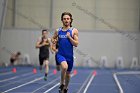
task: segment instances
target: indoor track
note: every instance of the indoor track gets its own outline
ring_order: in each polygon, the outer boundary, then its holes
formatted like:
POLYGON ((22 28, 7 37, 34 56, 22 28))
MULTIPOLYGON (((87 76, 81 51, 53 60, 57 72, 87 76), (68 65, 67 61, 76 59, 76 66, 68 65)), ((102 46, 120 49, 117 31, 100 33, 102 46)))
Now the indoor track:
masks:
MULTIPOLYGON (((0 92, 3 93, 58 93, 58 90, 60 78, 60 72, 53 72, 55 71, 54 67, 50 67, 50 69, 47 81, 44 81, 44 73, 39 71, 38 67, 36 67, 37 71, 35 72, 33 71, 34 67, 32 66, 16 66, 14 67, 1 67, 0 70, 0 92), (13 73, 13 68, 16 68, 16 71, 14 72, 13 73)), ((123 69, 116 70, 114 69, 103 69, 83 68, 74 68, 72 75, 71 81, 69 87, 69 93, 120 93, 120 91, 114 79, 113 74, 114 72, 118 72, 129 71, 131 70, 123 69)), ((124 92, 125 93, 140 93, 140 87, 139 89, 140 83, 140 74, 135 74, 131 75, 117 75, 119 81, 124 92)))

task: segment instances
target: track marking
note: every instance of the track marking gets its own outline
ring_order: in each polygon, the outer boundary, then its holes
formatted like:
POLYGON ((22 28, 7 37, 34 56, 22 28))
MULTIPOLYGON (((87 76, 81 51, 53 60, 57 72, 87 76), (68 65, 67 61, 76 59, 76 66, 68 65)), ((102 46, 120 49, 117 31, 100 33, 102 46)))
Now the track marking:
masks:
MULTIPOLYGON (((13 88, 7 90, 1 93, 7 93, 8 92, 16 89, 24 86, 32 83, 40 80, 44 78, 44 76, 40 77, 29 82, 25 83, 13 88)), ((50 74, 50 76, 52 75, 54 74, 50 74)))
POLYGON ((14 72, 8 71, 10 72, 5 72, 0 74, 0 76, 3 75, 12 74, 14 72))
POLYGON ((61 77, 57 78, 47 84, 46 84, 41 87, 40 87, 32 92, 30 93, 33 93, 43 88, 44 87, 53 83, 59 79, 61 79, 59 78, 61 77))
POLYGON ((93 72, 91 72, 81 87, 77 93, 81 93, 81 91, 84 87, 88 81, 92 73, 93 72))
POLYGON ((20 76, 16 76, 2 80, 0 82, 4 82, 7 81, 18 78, 22 76, 27 76, 29 74, 29 75, 32 74, 31 71, 30 73, 27 73, 20 76))
POLYGON ((15 77, 8 78, 0 81, 0 82, 4 82, 10 80, 17 78, 17 76, 13 76, 15 77))
POLYGON ((117 85, 119 89, 120 93, 124 93, 124 92, 120 83, 118 79, 117 75, 127 75, 136 74, 140 74, 140 71, 129 71, 125 72, 119 72, 113 73, 113 76, 117 85))
POLYGON ((61 83, 58 83, 56 84, 52 87, 44 92, 45 93, 47 93, 59 85, 61 83))
POLYGON ((20 81, 31 79, 31 78, 35 76, 33 75, 28 77, 22 79, 22 78, 16 81, 8 83, 2 86, 0 86, 1 87, 5 87, 11 84, 14 84, 20 81))
MULTIPOLYGON (((61 84, 59 83, 56 84, 52 87, 45 91, 44 93, 47 93, 59 85, 61 84)), ((73 77, 75 75, 73 74, 70 76, 73 77)))
POLYGON ((90 80, 87 85, 83 93, 86 93, 88 88, 89 88, 90 85, 95 76, 96 75, 92 75, 92 78, 91 76, 90 80))

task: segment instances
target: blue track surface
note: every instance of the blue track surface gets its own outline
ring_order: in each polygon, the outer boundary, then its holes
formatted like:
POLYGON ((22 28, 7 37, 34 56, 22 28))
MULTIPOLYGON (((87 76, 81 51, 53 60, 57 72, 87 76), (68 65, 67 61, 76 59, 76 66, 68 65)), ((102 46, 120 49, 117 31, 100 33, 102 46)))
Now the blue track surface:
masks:
MULTIPOLYGON (((44 73, 42 73, 38 70, 38 66, 37 68, 37 72, 35 75, 32 71, 34 67, 30 66, 17 66, 15 67, 17 71, 16 73, 11 72, 13 67, 1 67, 0 70, 0 93, 2 92, 9 93, 45 93, 43 92, 52 93, 58 93, 58 89, 60 80, 60 72, 54 75, 53 72, 54 68, 52 66, 50 69, 47 82, 46 80, 45 82, 43 78, 44 77, 44 73)), ((69 93, 119 93, 119 89, 114 80, 113 75, 114 72, 118 72, 125 71, 123 70, 105 69, 96 69, 88 68, 90 69, 84 68, 73 68, 77 70, 77 74, 72 76, 69 86, 69 93), (94 76, 93 71, 96 71, 96 76, 94 76)), ((140 75, 119 75, 118 78, 121 85, 124 91, 124 93, 140 93, 140 75)), ((128 70, 124 70, 126 71, 128 71, 128 70)))

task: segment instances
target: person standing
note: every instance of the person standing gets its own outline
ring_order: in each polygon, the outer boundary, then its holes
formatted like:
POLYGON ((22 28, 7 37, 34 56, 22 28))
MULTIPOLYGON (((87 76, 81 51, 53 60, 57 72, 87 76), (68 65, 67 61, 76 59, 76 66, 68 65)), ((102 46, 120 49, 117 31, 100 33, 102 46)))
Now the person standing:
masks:
POLYGON ((17 51, 19 52, 13 53, 9 52, 11 53, 10 61, 10 65, 15 65, 17 60, 18 65, 19 63, 21 52, 17 51))

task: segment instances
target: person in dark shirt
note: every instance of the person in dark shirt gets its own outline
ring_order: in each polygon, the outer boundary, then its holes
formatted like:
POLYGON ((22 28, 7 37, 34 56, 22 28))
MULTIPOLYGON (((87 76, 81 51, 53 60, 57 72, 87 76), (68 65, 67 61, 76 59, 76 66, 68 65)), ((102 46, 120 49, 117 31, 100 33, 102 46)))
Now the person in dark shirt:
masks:
POLYGON ((48 31, 45 29, 43 29, 42 32, 42 36, 40 37, 39 38, 36 44, 36 48, 39 48, 39 59, 40 69, 41 71, 43 67, 43 63, 45 63, 45 75, 44 80, 47 80, 48 70, 49 72, 49 65, 48 67, 49 61, 49 47, 51 50, 51 40, 52 39, 48 38, 48 31))

